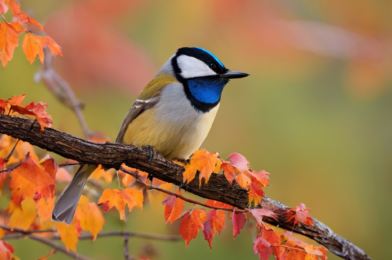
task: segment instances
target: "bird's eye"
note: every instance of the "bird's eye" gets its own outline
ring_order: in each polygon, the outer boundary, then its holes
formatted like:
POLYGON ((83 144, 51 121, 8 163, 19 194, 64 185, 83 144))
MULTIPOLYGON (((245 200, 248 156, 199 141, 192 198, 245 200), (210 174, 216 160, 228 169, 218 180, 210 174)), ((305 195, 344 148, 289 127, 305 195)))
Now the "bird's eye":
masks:
POLYGON ((210 68, 214 70, 215 68, 216 70, 216 65, 214 63, 210 63, 210 68))

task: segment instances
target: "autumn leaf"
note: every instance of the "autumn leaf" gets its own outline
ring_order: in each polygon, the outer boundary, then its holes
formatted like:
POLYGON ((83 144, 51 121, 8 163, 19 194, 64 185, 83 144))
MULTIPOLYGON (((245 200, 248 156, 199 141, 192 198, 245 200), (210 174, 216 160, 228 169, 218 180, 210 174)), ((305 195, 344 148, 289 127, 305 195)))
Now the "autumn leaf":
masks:
MULTIPOLYGON (((181 214, 184 208, 184 202, 182 199, 178 198, 175 196, 169 196, 161 203, 166 206, 165 207, 164 211, 164 215, 166 223, 166 225, 169 221, 171 224, 176 220, 181 217, 181 214)), ((179 189, 176 193, 180 195, 181 195, 181 193, 179 189)))
POLYGON ((196 238, 199 232, 199 229, 203 229, 204 227, 203 223, 207 220, 207 215, 205 211, 201 209, 192 209, 194 210, 189 210, 184 213, 182 219, 180 226, 180 232, 182 236, 185 241, 187 247, 189 243, 192 239, 196 238))
POLYGON ((12 11, 14 16, 21 12, 20 8, 21 4, 18 3, 14 0, 6 0, 6 2, 5 2, 8 6, 11 11, 12 11))
POLYGON ((54 205, 55 200, 54 198, 46 199, 42 197, 41 199, 40 199, 36 202, 37 206, 37 212, 39 217, 41 221, 46 221, 51 219, 52 212, 54 205))
POLYGON ((268 185, 269 179, 268 174, 269 176, 269 173, 263 170, 258 172, 254 171, 251 171, 251 178, 253 183, 258 183, 263 187, 267 187, 268 185), (253 176, 254 180, 252 178, 253 176))
POLYGON ((50 253, 36 260, 47 260, 49 257, 50 256, 58 251, 54 250, 52 250, 50 253))
POLYGON ((233 240, 239 234, 241 229, 243 228, 246 221, 246 217, 245 214, 241 213, 236 213, 234 208, 232 216, 233 232, 233 240))
POLYGON ((98 234, 102 229, 103 225, 105 222, 101 212, 96 203, 90 202, 85 206, 81 208, 82 212, 80 218, 80 224, 83 230, 86 231, 90 232, 93 238, 93 242, 95 240, 98 234))
POLYGON ((64 168, 58 168, 56 175, 56 181, 59 182, 70 182, 72 179, 72 177, 70 173, 64 168))
POLYGON ((233 206, 226 204, 222 202, 211 200, 210 199, 205 202, 206 205, 211 206, 217 208, 221 208, 232 209, 233 207, 233 206))
POLYGON ((35 219, 37 214, 35 201, 31 198, 25 198, 21 203, 20 207, 16 207, 13 212, 10 218, 9 222, 9 226, 11 229, 15 228, 19 228, 24 230, 28 230, 29 228, 33 223, 35 219))
POLYGON ((91 175, 90 178, 94 179, 99 180, 102 178, 107 182, 110 183, 112 181, 114 174, 114 172, 109 169, 110 170, 106 170, 102 168, 102 165, 99 165, 94 171, 91 175))
POLYGON ((21 104, 24 99, 26 95, 24 94, 22 95, 20 95, 14 96, 8 99, 7 102, 9 104, 12 106, 17 106, 21 105, 21 104))
POLYGON ((4 241, 0 240, 0 259, 3 260, 11 260, 12 258, 13 252, 14 254, 14 249, 11 245, 4 241))
POLYGON ((42 43, 41 38, 40 36, 37 36, 31 33, 26 33, 23 42, 22 47, 27 59, 30 63, 31 65, 34 61, 37 54, 42 64, 44 61, 44 55, 42 43))
POLYGON ((0 14, 4 14, 8 11, 8 7, 1 1, 0 2, 0 14))
POLYGON ((249 163, 245 157, 240 154, 236 153, 233 153, 229 155, 230 161, 230 165, 234 167, 240 171, 241 172, 247 172, 248 170, 248 165, 249 163))
POLYGON ((0 59, 2 62, 4 68, 11 59, 12 59, 15 47, 19 46, 18 45, 18 33, 12 25, 12 23, 10 24, 5 23, 7 22, 2 22, 0 25, 0 59))
POLYGON ((216 153, 209 153, 206 149, 202 149, 194 152, 193 156, 190 159, 190 164, 185 166, 185 171, 183 174, 183 179, 184 183, 186 182, 190 182, 194 179, 198 170, 200 172, 199 177, 199 186, 201 186, 203 182, 204 184, 208 183, 209 179, 211 175, 215 170, 217 162, 218 154, 216 153))
POLYGON ((7 101, 6 101, 2 99, 0 99, 0 114, 7 109, 8 104, 7 101))
POLYGON ((245 189, 251 184, 251 180, 249 176, 248 175, 248 174, 242 172, 240 173, 236 176, 236 180, 237 182, 241 187, 245 189))
POLYGON ((258 237, 254 242, 254 253, 260 254, 259 255, 259 259, 262 260, 268 260, 271 255, 272 255, 272 251, 271 244, 262 237, 258 237))
MULTIPOLYGON (((12 179, 18 175, 24 178, 32 184, 34 185, 34 189, 40 192, 48 198, 53 198, 54 194, 55 182, 55 174, 57 166, 53 159, 49 157, 49 158, 43 161, 41 165, 36 162, 29 154, 25 161, 20 166, 15 169, 13 169, 11 174, 12 179)), ((14 192, 22 185, 12 180, 12 188, 10 183, 10 187, 14 192)))
POLYGON ((49 47, 50 50, 53 56, 58 55, 63 57, 61 48, 51 37, 47 36, 42 36, 41 38, 42 46, 45 47, 49 47))
POLYGON ((38 27, 40 30, 44 31, 44 30, 41 24, 37 22, 34 18, 32 18, 26 14, 21 12, 17 13, 19 14, 14 15, 14 16, 18 21, 24 25, 27 25, 32 24, 38 27))
POLYGON ((257 205, 262 201, 264 193, 262 189, 259 185, 255 178, 252 175, 251 177, 251 182, 249 186, 248 187, 249 191, 248 192, 249 198, 249 202, 251 202, 253 201, 255 205, 257 205))
POLYGON ((221 170, 222 169, 224 174, 226 178, 229 182, 231 185, 236 176, 235 175, 235 168, 232 166, 231 166, 229 162, 223 162, 221 166, 221 170))
POLYGON ((133 207, 138 207, 142 208, 143 204, 143 193, 132 188, 127 188, 123 190, 105 189, 101 197, 98 202, 98 204, 103 204, 103 208, 105 212, 114 207, 119 211, 120 215, 120 219, 124 219, 124 214, 125 206, 127 203, 130 213, 133 207))
POLYGON ((219 236, 222 230, 225 226, 225 212, 220 210, 216 210, 214 209, 209 212, 207 216, 207 220, 204 224, 203 232, 204 234, 205 240, 207 240, 211 250, 212 248, 212 239, 218 231, 219 236))
POLYGON ((295 209, 290 209, 286 216, 289 217, 288 221, 292 220, 294 217, 294 226, 299 222, 303 223, 307 225, 313 225, 313 220, 309 213, 309 209, 306 208, 305 204, 301 203, 297 205, 295 209))
POLYGON ((40 125, 41 127, 41 132, 43 132, 45 126, 46 127, 53 127, 53 123, 52 118, 50 115, 49 116, 45 110, 47 106, 48 105, 41 102, 38 102, 36 105, 35 102, 32 102, 24 107, 35 114, 36 119, 40 125))
POLYGON ((72 225, 67 225, 67 224, 63 222, 58 224, 57 232, 59 235, 62 241, 68 250, 70 249, 74 251, 76 251, 76 245, 79 239, 79 234, 75 225, 71 224, 72 225))
POLYGON ((276 213, 275 213, 270 210, 263 208, 259 208, 257 209, 250 209, 250 212, 256 220, 259 225, 263 226, 264 224, 262 220, 263 218, 263 216, 265 216, 273 218, 276 220, 276 213))

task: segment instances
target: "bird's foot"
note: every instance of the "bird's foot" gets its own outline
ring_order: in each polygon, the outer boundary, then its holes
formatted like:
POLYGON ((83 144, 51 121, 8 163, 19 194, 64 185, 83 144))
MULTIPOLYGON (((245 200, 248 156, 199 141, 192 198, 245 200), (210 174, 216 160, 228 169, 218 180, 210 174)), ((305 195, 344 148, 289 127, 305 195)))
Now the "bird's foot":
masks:
POLYGON ((180 191, 181 189, 186 190, 187 189, 188 181, 187 179, 185 182, 180 184, 179 187, 180 191))
POLYGON ((153 189, 152 182, 153 184, 153 175, 149 173, 147 177, 148 180, 150 180, 150 186, 148 186, 148 189, 153 189))
POLYGON ((148 145, 143 147, 142 148, 142 149, 149 152, 150 153, 149 162, 150 163, 152 162, 155 156, 155 152, 153 148, 153 146, 148 145))

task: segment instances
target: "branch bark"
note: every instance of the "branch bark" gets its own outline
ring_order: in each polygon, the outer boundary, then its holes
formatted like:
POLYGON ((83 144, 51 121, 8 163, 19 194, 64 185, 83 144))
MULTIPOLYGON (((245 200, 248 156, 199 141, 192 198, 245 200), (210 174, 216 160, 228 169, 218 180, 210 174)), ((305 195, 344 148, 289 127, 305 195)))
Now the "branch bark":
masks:
MULTIPOLYGON (((40 126, 36 121, 31 128, 32 121, 27 119, 18 118, 5 115, 0 115, 0 133, 9 135, 27 142, 67 158, 75 160, 81 163, 92 164, 101 164, 106 167, 119 169, 122 163, 149 173, 155 178, 178 185, 182 184, 184 168, 164 158, 156 153, 150 164, 150 148, 142 148, 115 143, 107 143, 103 144, 91 142, 75 137, 69 134, 52 129, 46 127, 42 135, 40 132, 40 126)), ((345 259, 354 260, 371 260, 371 258, 364 252, 347 240, 334 233, 328 226, 313 218, 314 226, 305 225, 300 223, 293 228, 293 224, 285 216, 288 207, 281 203, 265 196, 259 206, 270 210, 276 213, 277 217, 277 221, 271 218, 265 217, 263 221, 306 236, 316 241, 324 246, 333 253, 345 259)), ((223 202, 243 210, 248 205, 248 195, 247 190, 243 189, 235 182, 231 186, 223 174, 213 174, 210 179, 207 185, 199 188, 198 176, 192 181, 184 187, 185 190, 201 197, 223 202)))

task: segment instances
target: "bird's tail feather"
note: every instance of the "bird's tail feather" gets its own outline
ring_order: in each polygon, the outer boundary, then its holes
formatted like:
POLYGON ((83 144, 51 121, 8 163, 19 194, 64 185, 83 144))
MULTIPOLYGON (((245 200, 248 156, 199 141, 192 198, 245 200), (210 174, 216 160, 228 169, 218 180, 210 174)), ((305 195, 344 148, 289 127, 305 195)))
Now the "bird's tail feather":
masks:
POLYGON ((94 170, 96 169, 97 165, 82 165, 77 172, 72 180, 63 192, 59 197, 56 202, 54 208, 52 212, 52 220, 59 222, 64 222, 69 225, 72 223, 74 217, 75 211, 87 180, 94 170))

